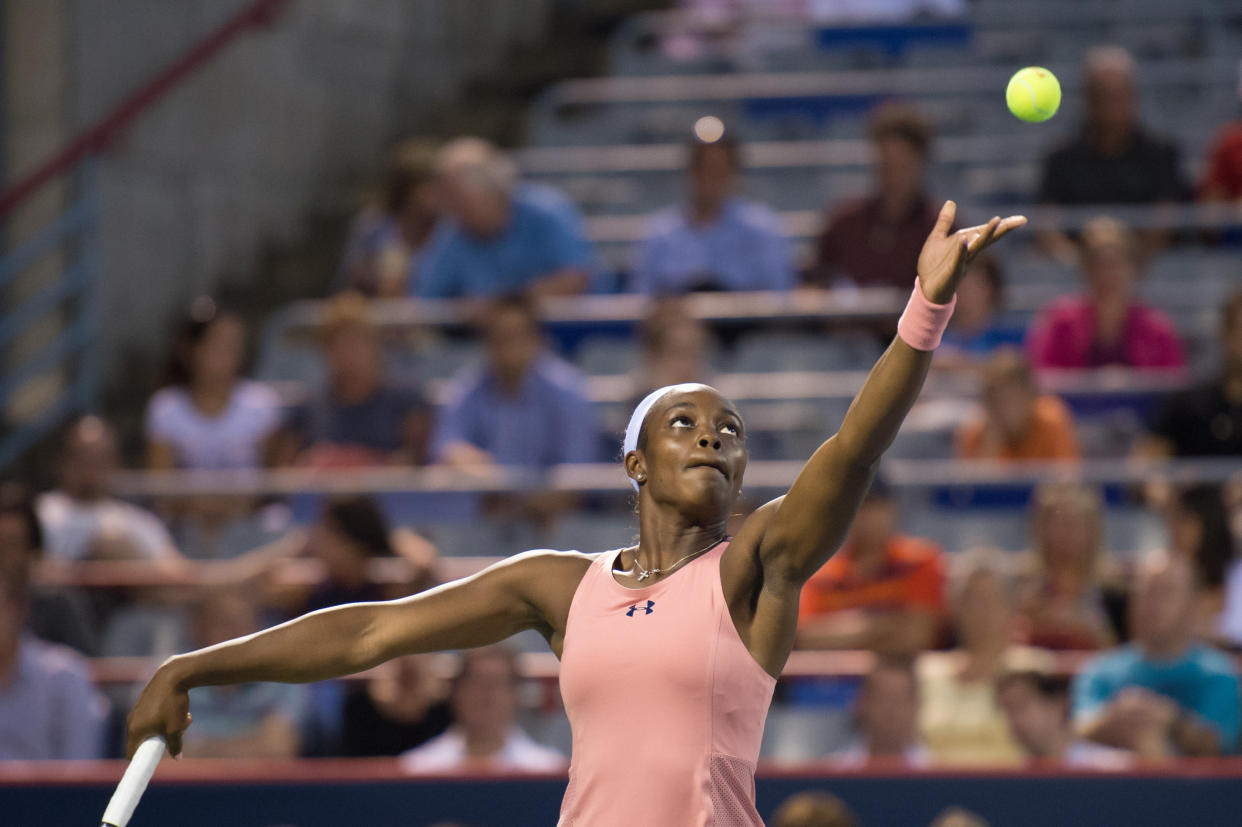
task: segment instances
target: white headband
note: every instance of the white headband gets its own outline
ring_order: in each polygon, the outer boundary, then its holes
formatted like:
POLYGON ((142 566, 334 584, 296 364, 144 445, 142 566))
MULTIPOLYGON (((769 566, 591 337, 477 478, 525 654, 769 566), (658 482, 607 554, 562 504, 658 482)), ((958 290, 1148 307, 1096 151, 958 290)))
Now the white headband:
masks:
MULTIPOLYGON (((674 392, 687 391, 703 387, 697 383, 683 383, 663 387, 651 392, 636 407, 629 421, 625 434, 623 444, 623 460, 632 451, 636 450, 640 433, 646 417, 652 407, 665 395, 674 392)), ((635 480, 629 479, 631 485, 636 491, 640 488, 635 480)))

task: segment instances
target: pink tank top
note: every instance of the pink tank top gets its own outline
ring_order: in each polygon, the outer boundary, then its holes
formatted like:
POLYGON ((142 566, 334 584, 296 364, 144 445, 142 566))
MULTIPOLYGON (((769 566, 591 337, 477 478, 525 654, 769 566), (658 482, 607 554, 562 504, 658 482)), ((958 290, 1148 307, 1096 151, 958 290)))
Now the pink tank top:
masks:
POLYGON ((596 557, 577 588, 570 607, 561 658, 560 688, 572 731, 572 760, 558 827, 763 827, 755 806, 754 772, 764 725, 776 681, 751 656, 734 627, 720 584, 720 560, 728 544, 727 540, 655 584, 639 589, 625 588, 612 577, 618 549, 596 557))

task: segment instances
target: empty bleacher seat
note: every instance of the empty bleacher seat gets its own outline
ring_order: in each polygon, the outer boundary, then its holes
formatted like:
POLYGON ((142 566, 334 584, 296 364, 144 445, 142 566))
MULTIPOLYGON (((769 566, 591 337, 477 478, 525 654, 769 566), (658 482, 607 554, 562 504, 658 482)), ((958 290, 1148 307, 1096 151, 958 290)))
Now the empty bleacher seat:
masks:
POLYGON ((881 353, 878 343, 867 338, 807 333, 761 331, 744 336, 738 343, 730 368, 733 372, 750 373, 781 371, 824 371, 869 369, 881 353))
POLYGON ((285 382, 296 383, 305 387, 321 387, 326 375, 326 367, 320 350, 317 346, 280 341, 276 341, 266 348, 260 356, 255 375, 258 380, 269 382, 285 382))
POLYGON ((595 336, 587 339, 580 345, 574 360, 579 370, 588 375, 613 375, 628 374, 638 368, 640 359, 637 345, 632 339, 610 336, 595 336))

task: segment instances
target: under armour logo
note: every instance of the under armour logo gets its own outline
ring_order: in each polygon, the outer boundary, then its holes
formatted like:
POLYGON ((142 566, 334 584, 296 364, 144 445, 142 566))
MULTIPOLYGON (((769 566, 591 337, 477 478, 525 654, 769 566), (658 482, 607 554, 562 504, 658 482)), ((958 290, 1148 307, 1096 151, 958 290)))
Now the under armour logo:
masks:
POLYGON ((647 615, 653 613, 654 601, 649 599, 644 607, 637 604, 631 606, 626 612, 626 617, 632 617, 636 611, 641 610, 647 615))

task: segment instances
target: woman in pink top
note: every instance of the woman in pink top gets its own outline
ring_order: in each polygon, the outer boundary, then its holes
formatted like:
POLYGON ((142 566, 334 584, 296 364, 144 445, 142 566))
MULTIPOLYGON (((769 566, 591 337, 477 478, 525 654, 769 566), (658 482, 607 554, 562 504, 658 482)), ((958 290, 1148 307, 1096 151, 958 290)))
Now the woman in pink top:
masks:
POLYGON ((150 734, 162 734, 175 755, 188 722, 188 688, 257 681, 305 682, 351 674, 403 654, 486 645, 531 627, 540 631, 562 661, 561 686, 574 737, 570 779, 561 812, 561 827, 689 827, 693 825, 761 825, 754 801, 753 774, 772 688, 793 646, 801 586, 839 546, 880 459, 921 389, 965 264, 984 247, 1025 221, 1018 217, 950 233, 956 207, 948 202, 920 255, 918 283, 896 339, 881 358, 835 436, 815 452, 787 494, 755 510, 732 540, 724 529, 739 494, 747 461, 744 425, 733 405, 705 385, 676 385, 655 391, 640 403, 626 433, 624 468, 637 493, 640 530, 638 545, 597 554, 532 550, 469 577, 399 601, 352 604, 317 612, 255 635, 171 658, 152 677, 129 716, 129 755, 150 734))
POLYGON ((1113 365, 1141 369, 1180 369, 1185 367, 1185 357, 1181 341, 1171 320, 1160 310, 1147 306, 1134 297, 1134 283, 1137 275, 1136 246, 1131 234, 1119 223, 1109 218, 1096 218, 1084 229, 1082 241, 1082 263, 1087 283, 1087 293, 1058 300, 1043 311, 1030 332, 1028 346, 1032 362, 1038 370, 1095 368, 1113 365))

